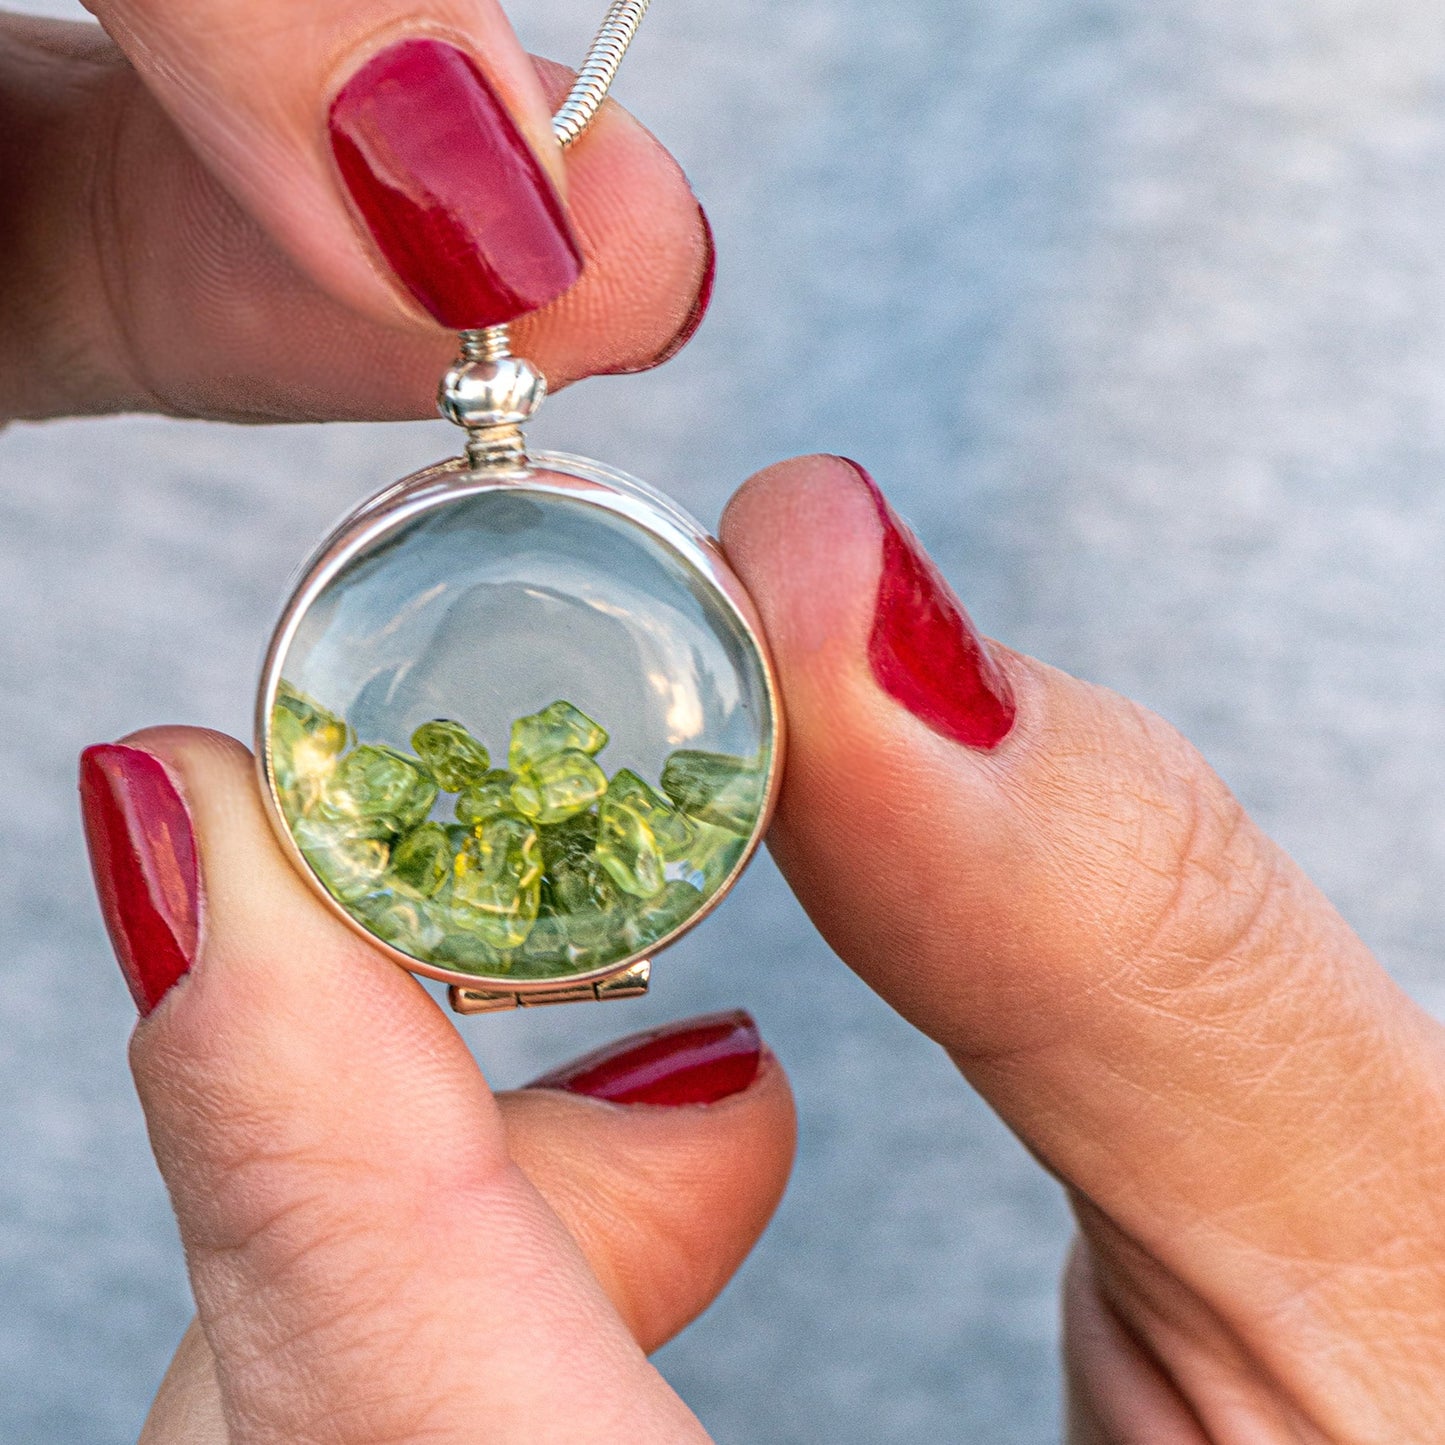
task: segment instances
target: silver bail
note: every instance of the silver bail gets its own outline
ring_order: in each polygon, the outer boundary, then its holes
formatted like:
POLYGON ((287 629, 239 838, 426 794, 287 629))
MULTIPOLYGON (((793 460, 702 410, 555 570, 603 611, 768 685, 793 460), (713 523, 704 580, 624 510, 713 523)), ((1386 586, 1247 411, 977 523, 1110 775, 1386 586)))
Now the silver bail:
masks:
POLYGON ((537 411, 548 393, 546 379, 529 361, 511 355, 508 328, 504 325, 461 332, 461 355, 441 379, 437 403, 443 417, 467 430, 466 456, 472 471, 495 473, 525 472, 529 465, 523 427, 537 411))

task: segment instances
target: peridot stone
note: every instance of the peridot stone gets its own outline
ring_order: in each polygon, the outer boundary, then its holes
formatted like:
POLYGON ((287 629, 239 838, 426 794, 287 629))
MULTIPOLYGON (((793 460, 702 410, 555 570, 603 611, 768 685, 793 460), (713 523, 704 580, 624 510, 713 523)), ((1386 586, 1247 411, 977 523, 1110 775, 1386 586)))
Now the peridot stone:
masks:
POLYGON ((434 950, 440 946, 447 934, 447 922, 444 911, 429 899, 408 897, 391 891, 362 898, 354 908, 371 932, 397 949, 422 961, 429 961, 434 950))
POLYGON ((455 858, 450 898, 450 917, 455 926, 478 934, 485 942, 502 951, 514 949, 526 940, 538 915, 542 872, 541 857, 536 829, 523 819, 500 815, 480 825, 455 858))
POLYGON ((589 911, 605 913, 620 904, 618 892, 595 856, 598 821, 594 813, 585 813, 558 825, 539 829, 544 871, 543 906, 561 914, 576 914, 589 911))
POLYGON ((762 769, 750 760, 730 755, 681 749, 670 755, 663 769, 661 780, 663 790, 681 810, 693 818, 746 836, 750 834, 762 805, 764 773, 762 769))
POLYGON ((301 693, 283 679, 279 685, 272 718, 274 735, 284 744, 304 737, 314 741, 333 756, 344 751, 349 739, 349 730, 343 721, 309 697, 301 693))
POLYGON ((511 789, 512 802, 519 812, 542 825, 559 823, 590 808, 608 790, 608 780, 601 768, 584 751, 568 750, 540 758, 519 771, 511 789))
POLYGON ((594 911, 561 915, 543 910, 526 942, 516 953, 518 972, 546 976, 560 972, 579 972, 604 966, 630 951, 618 928, 620 914, 594 911))
POLYGON ((292 822, 292 833, 300 851, 330 893, 342 903, 353 903, 376 890, 383 880, 389 864, 390 850, 386 842, 373 838, 345 823, 303 814, 292 822))
POLYGON ((518 974, 539 977, 554 976, 561 973, 583 971, 589 966, 589 961, 578 956, 572 948, 565 921, 557 916, 540 916, 527 939, 515 955, 518 974))
POLYGON ((527 938, 517 950, 518 960, 525 963, 538 964, 557 964, 569 962, 565 927, 560 917, 544 910, 539 914, 527 938))
POLYGON ((357 747, 342 759, 326 788, 321 807, 326 815, 351 823, 381 837, 409 832, 427 818, 437 796, 437 785, 418 761, 388 746, 368 744, 357 747))
POLYGON ((272 713, 272 769, 283 806, 291 816, 308 811, 318 804, 325 786, 349 740, 349 731, 345 723, 309 698, 297 692, 282 681, 272 713))
POLYGON ((630 951, 646 947, 670 933, 694 914, 704 902, 704 894, 691 884, 680 880, 671 880, 655 898, 636 904, 629 912, 624 923, 624 934, 630 951))
POLYGON ((694 827, 668 799, 649 786, 639 775, 628 769, 620 769, 608 784, 607 795, 609 801, 632 810, 647 824, 665 861, 677 861, 685 857, 694 835, 694 827))
POLYGON ((462 724, 447 720, 435 720, 422 725, 412 734, 411 745, 443 792, 459 792, 484 778, 491 766, 487 749, 472 736, 462 724))
POLYGON ((425 897, 434 896, 452 874, 453 848, 446 828, 437 822, 428 822, 408 833, 393 846, 390 863, 392 876, 425 897))
POLYGON ((482 778, 468 787, 457 800, 455 814, 461 823, 474 826, 502 813, 516 812, 510 793, 517 776, 508 770, 493 770, 484 774, 482 778))
POLYGON ((708 897, 721 887, 736 866, 746 848, 746 839, 729 829, 706 824, 698 824, 692 846, 683 865, 691 881, 697 884, 708 897))
POLYGON ((512 726, 508 759, 513 771, 520 772, 557 753, 575 751, 591 755, 600 751, 608 743, 608 732, 569 702, 560 699, 538 713, 517 719, 512 726))
POLYGON ((650 898, 662 890, 664 882, 664 861, 650 827, 634 810, 610 798, 604 798, 600 808, 596 859, 619 889, 634 897, 650 898))
POLYGON ((449 928, 440 942, 433 948, 427 961, 455 970, 483 975, 503 975, 509 973, 512 967, 510 956, 495 948, 477 933, 455 927, 454 919, 448 917, 449 928))

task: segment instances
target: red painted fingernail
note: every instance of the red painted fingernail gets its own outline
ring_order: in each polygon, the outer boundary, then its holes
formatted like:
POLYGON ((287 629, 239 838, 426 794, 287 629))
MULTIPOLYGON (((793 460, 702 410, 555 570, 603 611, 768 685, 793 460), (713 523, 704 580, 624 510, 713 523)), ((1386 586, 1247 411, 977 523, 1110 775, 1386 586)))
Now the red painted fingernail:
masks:
POLYGON ((444 327, 462 329, 505 324, 554 300, 582 274, 582 253, 562 201, 545 168, 478 66, 458 48, 432 39, 408 39, 388 47, 365 64, 339 91, 328 114, 331 144, 344 184, 383 257, 418 302, 444 327))
POLYGON ((121 744, 89 747, 81 756, 80 795, 91 862, 101 908, 122 971, 142 1017, 148 1015, 192 964, 197 947, 199 920, 199 876, 195 840, 188 809, 160 761, 148 752, 121 744))
POLYGON ((756 1024, 747 1012, 735 1011, 691 1019, 625 1038, 537 1079, 527 1087, 563 1090, 614 1103, 678 1106, 714 1103, 745 1090, 757 1077, 763 1048, 756 1024))
POLYGON ((859 464, 849 461, 873 497, 883 529, 881 576, 868 652, 871 667, 881 687, 933 730, 952 740, 984 751, 998 746, 1011 730, 1017 710, 1010 684, 961 604, 907 527, 900 521, 869 474, 859 464))

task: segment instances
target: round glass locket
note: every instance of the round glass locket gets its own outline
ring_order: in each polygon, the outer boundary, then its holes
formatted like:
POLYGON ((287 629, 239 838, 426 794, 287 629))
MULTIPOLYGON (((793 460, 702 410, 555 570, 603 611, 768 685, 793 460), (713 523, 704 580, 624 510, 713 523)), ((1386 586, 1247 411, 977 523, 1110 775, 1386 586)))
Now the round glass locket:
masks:
POLYGON ((285 609, 268 653, 257 703, 257 752, 269 814, 292 860, 327 903, 409 969, 465 989, 500 989, 521 1003, 630 975, 708 913, 731 887, 765 831, 778 788, 782 722, 775 680, 751 601, 706 532, 668 499, 633 479, 588 460, 543 452, 509 475, 450 460, 391 486, 345 519, 314 555, 285 609))

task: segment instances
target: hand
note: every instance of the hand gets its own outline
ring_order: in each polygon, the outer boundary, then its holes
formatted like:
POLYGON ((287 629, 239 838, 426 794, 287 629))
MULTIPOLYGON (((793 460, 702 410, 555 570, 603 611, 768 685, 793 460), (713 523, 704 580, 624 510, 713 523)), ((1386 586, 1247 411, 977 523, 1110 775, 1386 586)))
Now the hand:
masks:
MULTIPOLYGON (((723 537, 763 613, 783 678, 792 742, 773 852, 837 952, 898 1009, 939 1042, 1069 1192, 1081 1229, 1065 1283, 1068 1377, 1075 1442, 1422 1441, 1432 1439, 1440 1417, 1445 1291, 1439 1242, 1445 1064, 1439 1028, 1398 992, 1325 901, 1246 817, 1187 743, 1139 707, 977 638, 942 581, 860 471, 833 457, 776 466, 748 484, 729 510, 723 537)), ((710 1299, 767 1218, 788 1167, 792 1117, 776 1063, 711 1108, 585 1103, 545 1089, 493 1100, 451 1028, 416 986, 319 911, 271 846, 240 747, 210 735, 172 729, 91 754, 87 786, 102 880, 121 833, 96 821, 113 799, 127 800, 148 877, 187 875, 184 822, 147 827, 146 816, 192 817, 206 904, 197 963, 136 1033, 133 1059, 153 1138, 178 1210, 209 1352, 193 1338, 154 1416, 147 1441, 696 1439, 701 1431, 640 1357, 710 1299), (324 1011, 314 1003, 339 976, 353 981, 324 1011)), ((116 938, 142 1002, 154 998, 156 948, 137 949, 135 920, 161 916, 134 903, 116 938)), ((195 939, 184 906, 170 938, 195 939)), ((183 940, 164 984, 190 964, 183 940)))
POLYGON ((784 793, 770 845, 794 889, 832 946, 901 1013, 938 1042, 1067 1191, 1080 1227, 1064 1287, 1067 1377, 1074 1443, 1434 1442, 1445 1414, 1444 1041, 1441 1028, 1400 992, 1324 898, 1253 824, 1195 751, 1161 720, 1134 704, 992 644, 984 654, 945 586, 857 470, 830 458, 778 466, 748 484, 727 515, 722 536, 761 610, 783 676, 791 739, 784 793))
MULTIPOLYGON (((515 328, 518 345, 558 387, 584 375, 641 369, 667 357, 701 320, 712 266, 708 227, 681 171, 656 141, 618 106, 609 103, 564 165, 549 131, 549 106, 570 84, 571 72, 525 55, 494 0, 448 0, 422 9, 403 0, 309 0, 303 12, 279 0, 98 0, 92 7, 114 40, 95 28, 0 13, 0 420, 142 409, 234 419, 406 418, 433 415, 436 380, 456 351, 455 335, 426 313, 439 285, 452 284, 462 306, 486 275, 559 290, 571 274, 563 233, 547 236, 556 262, 539 276, 498 251, 498 237, 481 223, 470 247, 454 236, 441 277, 391 271, 336 171, 328 114, 337 93, 392 40, 439 36, 464 49, 534 149, 537 170, 564 186, 571 231, 588 263, 580 282, 515 328)), ((470 215, 541 194, 524 156, 510 168, 478 163, 474 146, 452 142, 432 199, 470 215)))
MULTIPOLYGON (((846 961, 944 1047, 1070 1192, 1081 1227, 1065 1290, 1071 1403, 1077 1441, 1431 1440, 1438 1431, 1442 1329, 1439 1224, 1440 1031, 1395 990, 1350 932, 1171 730, 1135 707, 974 638, 949 597, 854 468, 820 457, 779 467, 748 485, 728 516, 724 541, 761 606, 780 665, 793 735, 774 849, 804 903, 846 961)), ((543 1088, 496 1101, 425 994, 317 910, 273 852, 235 745, 177 729, 90 755, 91 836, 122 959, 149 1015, 134 1039, 136 1073, 188 1250, 201 1318, 147 1429, 150 1441, 699 1439, 700 1431, 641 1355, 707 1302, 765 1221, 786 1170, 792 1122, 780 1069, 759 1051, 754 1076, 706 1108, 609 1104, 543 1088), (338 972, 353 984, 324 1010, 314 1003, 338 972)), ((7 309, 0 321, 0 385, 12 416, 131 407, 232 416, 419 415, 450 344, 376 258, 327 166, 326 101, 374 37, 407 32, 408 16, 349 7, 300 30, 211 4, 105 8, 130 62, 88 30, 10 18, 0 50, 0 175, 7 177, 7 309), (80 350, 99 359, 85 377, 67 363, 80 350)), ((681 177, 643 132, 614 108, 567 164, 567 197, 590 264, 581 283, 524 329, 523 344, 555 379, 647 363, 686 334, 708 266, 705 234, 681 177)), ((552 171, 542 96, 492 6, 465 3, 452 24, 552 171)))
POLYGON ((494 1098, 454 1027, 419 985, 322 910, 275 847, 243 748, 212 733, 162 729, 88 753, 82 781, 91 847, 118 950, 143 1008, 165 997, 135 1032, 131 1059, 155 1150, 177 1211, 202 1329, 187 1335, 141 1438, 148 1445, 318 1441, 687 1441, 706 1437, 645 1358, 715 1297, 760 1233, 783 1190, 792 1153, 793 1107, 783 1072, 762 1050, 746 1016, 728 1016, 649 1042, 642 1052, 543 1081, 550 1086, 494 1098))

